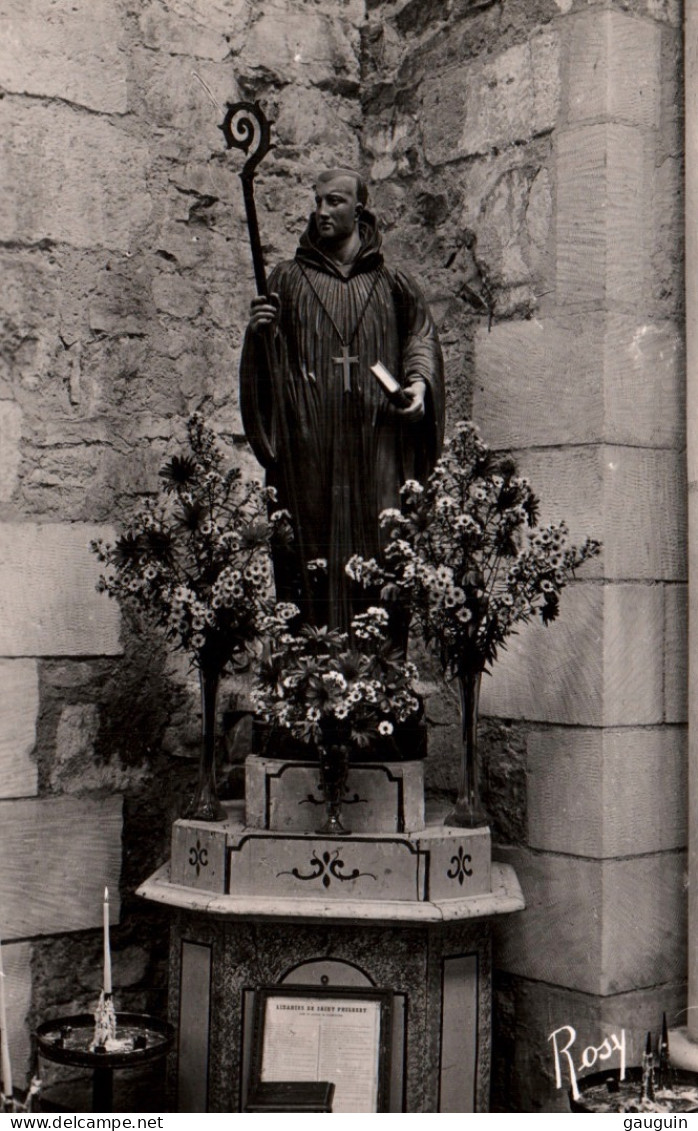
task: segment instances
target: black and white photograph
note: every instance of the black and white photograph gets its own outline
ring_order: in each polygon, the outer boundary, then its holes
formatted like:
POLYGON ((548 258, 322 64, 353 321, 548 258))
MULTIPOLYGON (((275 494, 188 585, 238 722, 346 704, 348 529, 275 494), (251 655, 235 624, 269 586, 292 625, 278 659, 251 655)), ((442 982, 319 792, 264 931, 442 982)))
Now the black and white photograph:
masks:
POLYGON ((698 1106, 698 691, 698 595, 689 592, 698 554, 698 0, 0 0, 0 1109, 19 1127, 184 1129, 209 1114, 476 1114, 615 1113, 617 1127, 687 1127, 698 1106))

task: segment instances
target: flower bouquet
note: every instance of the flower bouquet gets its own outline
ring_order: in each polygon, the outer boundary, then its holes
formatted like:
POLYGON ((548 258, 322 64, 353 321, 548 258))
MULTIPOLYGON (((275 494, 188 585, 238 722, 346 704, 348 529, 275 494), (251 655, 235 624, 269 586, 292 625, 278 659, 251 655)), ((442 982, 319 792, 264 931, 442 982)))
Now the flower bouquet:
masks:
POLYGON ((285 511, 266 516, 272 492, 255 481, 244 481, 239 467, 224 469, 224 457, 201 415, 195 412, 187 423, 188 452, 171 457, 160 471, 161 491, 138 511, 113 545, 98 539, 91 547, 109 568, 98 586, 125 606, 138 611, 163 631, 167 639, 190 656, 191 665, 199 671, 202 701, 202 745, 197 792, 186 815, 201 820, 222 820, 226 814, 215 793, 215 716, 217 692, 221 676, 227 668, 244 659, 259 637, 260 625, 272 607, 270 545, 274 532, 285 519, 285 511))
POLYGON ((492 454, 472 422, 459 422, 425 486, 410 480, 402 487, 402 510, 384 510, 380 521, 389 534, 382 561, 354 556, 346 566, 349 576, 367 586, 382 585, 384 598, 405 603, 425 640, 439 658, 444 673, 458 679, 461 703, 462 745, 460 788, 454 811, 446 818, 446 824, 475 828, 489 822, 480 802, 477 754, 477 721, 481 676, 496 660, 498 652, 518 626, 538 617, 545 625, 553 621, 559 613, 559 595, 581 564, 599 553, 600 543, 588 537, 579 548, 569 544, 566 523, 537 527, 539 503, 527 480, 519 475, 513 459, 492 454))
POLYGON ((320 831, 325 835, 348 835, 339 818, 351 750, 364 749, 378 741, 389 749, 399 726, 416 718, 422 713, 422 703, 413 686, 418 671, 388 639, 388 614, 384 608, 373 607, 353 618, 350 632, 307 625, 292 629, 300 611, 291 603, 279 603, 264 624, 270 640, 268 653, 261 666, 259 687, 251 694, 258 718, 268 727, 281 730, 318 754, 320 765, 320 785, 326 800, 327 822, 320 831))

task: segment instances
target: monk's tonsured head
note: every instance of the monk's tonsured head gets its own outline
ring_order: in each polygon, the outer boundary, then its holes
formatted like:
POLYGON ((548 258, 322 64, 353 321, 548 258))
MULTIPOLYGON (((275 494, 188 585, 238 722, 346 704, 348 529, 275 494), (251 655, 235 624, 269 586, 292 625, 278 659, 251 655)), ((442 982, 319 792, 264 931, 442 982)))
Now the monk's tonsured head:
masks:
POLYGON ((319 234, 322 238, 331 240, 342 239, 349 235, 357 225, 362 211, 368 200, 367 186, 361 177, 353 170, 341 168, 334 168, 323 172, 318 175, 315 186, 315 218, 319 234))

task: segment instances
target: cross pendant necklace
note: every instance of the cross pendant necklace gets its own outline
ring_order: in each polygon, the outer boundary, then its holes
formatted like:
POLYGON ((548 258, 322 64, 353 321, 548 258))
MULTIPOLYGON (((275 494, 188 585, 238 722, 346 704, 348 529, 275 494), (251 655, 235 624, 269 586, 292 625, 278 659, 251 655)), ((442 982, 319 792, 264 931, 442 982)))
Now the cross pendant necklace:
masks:
POLYGON ((298 263, 300 270, 314 294, 322 310, 331 323, 340 341, 342 352, 341 356, 331 358, 334 365, 342 367, 343 393, 348 394, 352 393, 351 365, 359 365, 360 359, 359 354, 350 354, 350 347, 355 339, 382 272, 377 271, 363 306, 360 312, 353 330, 347 341, 343 335, 336 322, 323 302, 302 264, 298 263))
POLYGON ((348 344, 342 343, 342 357, 332 357, 333 363, 342 367, 343 375, 343 393, 351 393, 351 365, 359 363, 359 355, 350 355, 348 344))

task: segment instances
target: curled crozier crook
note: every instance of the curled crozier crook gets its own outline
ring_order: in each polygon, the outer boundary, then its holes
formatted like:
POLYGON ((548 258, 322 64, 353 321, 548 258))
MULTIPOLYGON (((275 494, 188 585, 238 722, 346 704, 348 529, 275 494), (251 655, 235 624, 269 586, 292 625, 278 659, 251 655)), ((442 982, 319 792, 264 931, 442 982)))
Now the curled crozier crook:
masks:
POLYGON ((239 102, 234 104, 228 102, 226 116, 220 128, 223 132, 228 148, 239 148, 249 156, 241 173, 241 178, 252 177, 257 166, 272 147, 270 139, 270 124, 263 112, 259 103, 239 102))
POLYGON ((237 148, 249 155, 240 174, 243 190, 257 291, 261 295, 267 295, 266 277, 254 197, 253 182, 257 167, 272 146, 270 139, 270 125, 259 103, 240 102, 229 105, 223 122, 219 127, 223 132, 228 148, 237 148))

